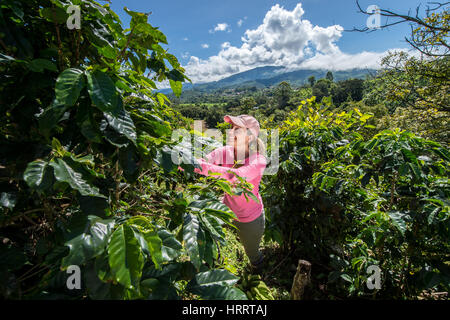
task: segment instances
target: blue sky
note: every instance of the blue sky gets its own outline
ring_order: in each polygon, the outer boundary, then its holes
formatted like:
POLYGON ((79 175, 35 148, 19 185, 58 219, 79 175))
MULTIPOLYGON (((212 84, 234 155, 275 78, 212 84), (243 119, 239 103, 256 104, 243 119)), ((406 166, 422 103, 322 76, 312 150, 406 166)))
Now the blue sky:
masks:
MULTIPOLYGON (((167 36, 169 52, 175 55, 186 69, 188 75, 196 82, 203 82, 215 80, 262 65, 282 65, 291 69, 302 68, 325 68, 336 70, 354 67, 376 67, 380 57, 390 49, 409 48, 403 37, 411 32, 408 23, 369 33, 350 32, 342 31, 356 27, 363 28, 366 24, 367 16, 358 13, 355 0, 305 0, 301 1, 237 0, 191 0, 154 1, 136 0, 112 0, 112 8, 120 17, 124 25, 128 26, 130 18, 123 10, 125 6, 134 11, 145 12, 153 11, 148 20, 153 26, 158 27, 167 36)), ((409 9, 413 10, 422 1, 410 0, 360 0, 361 7, 365 9, 371 4, 398 12, 407 13, 409 9)))

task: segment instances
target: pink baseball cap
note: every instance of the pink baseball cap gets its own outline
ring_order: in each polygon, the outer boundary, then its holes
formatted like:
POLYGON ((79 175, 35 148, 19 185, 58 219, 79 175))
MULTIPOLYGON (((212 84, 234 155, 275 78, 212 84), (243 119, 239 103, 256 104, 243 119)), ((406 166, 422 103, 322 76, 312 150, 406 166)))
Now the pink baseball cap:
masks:
POLYGON ((224 121, 229 123, 234 124, 240 127, 248 128, 257 138, 260 130, 260 126, 258 121, 252 116, 244 114, 244 115, 235 116, 227 115, 224 116, 224 121))

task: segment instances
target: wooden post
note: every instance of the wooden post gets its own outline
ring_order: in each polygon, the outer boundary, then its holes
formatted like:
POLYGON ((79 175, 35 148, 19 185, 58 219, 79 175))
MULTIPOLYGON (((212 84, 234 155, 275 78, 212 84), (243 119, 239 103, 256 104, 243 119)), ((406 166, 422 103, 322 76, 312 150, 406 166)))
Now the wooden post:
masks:
POLYGON ((311 263, 305 260, 299 260, 298 263, 296 274, 295 274, 291 290, 291 300, 302 300, 305 288, 310 282, 311 270, 311 263))

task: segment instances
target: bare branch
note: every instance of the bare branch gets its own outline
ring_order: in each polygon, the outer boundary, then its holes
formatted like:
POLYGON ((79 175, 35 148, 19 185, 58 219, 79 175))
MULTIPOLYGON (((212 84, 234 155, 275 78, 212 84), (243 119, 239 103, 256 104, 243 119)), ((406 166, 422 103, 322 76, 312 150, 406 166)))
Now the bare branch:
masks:
MULTIPOLYGON (((379 27, 379 29, 383 29, 390 26, 405 22, 413 22, 420 25, 430 29, 431 30, 437 30, 445 32, 449 32, 450 30, 449 28, 443 28, 431 25, 425 22, 425 21, 419 17, 420 4, 416 9, 416 16, 414 17, 408 13, 407 15, 396 13, 392 11, 385 9, 379 9, 380 15, 385 17, 392 18, 398 18, 403 19, 392 23, 387 23, 379 27)), ((373 15, 373 13, 362 9, 359 3, 359 0, 356 0, 356 4, 358 8, 360 13, 367 15, 373 15)), ((367 27, 362 29, 355 28, 351 30, 345 30, 348 31, 354 31, 365 32, 369 30, 374 30, 367 27)), ((449 3, 449 2, 442 4, 443 6, 449 3)), ((434 11, 433 9, 429 11, 434 11)))
POLYGON ((430 10, 428 6, 427 9, 427 15, 428 13, 428 12, 435 11, 439 9, 444 6, 449 5, 450 5, 450 2, 441 3, 437 2, 427 2, 429 4, 433 4, 438 6, 436 7, 431 9, 430 10))

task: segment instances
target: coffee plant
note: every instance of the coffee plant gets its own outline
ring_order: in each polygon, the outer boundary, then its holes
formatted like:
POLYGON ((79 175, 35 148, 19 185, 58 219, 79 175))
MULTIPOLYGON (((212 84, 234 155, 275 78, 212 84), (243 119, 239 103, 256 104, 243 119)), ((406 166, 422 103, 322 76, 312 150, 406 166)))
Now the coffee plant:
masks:
POLYGON ((365 296, 390 298, 415 297, 423 290, 431 288, 448 291, 450 276, 449 226, 450 222, 449 204, 450 186, 448 177, 450 156, 449 151, 438 143, 425 139, 403 130, 387 130, 374 134, 373 126, 366 124, 373 115, 361 113, 357 108, 349 112, 334 113, 329 107, 329 100, 318 104, 313 97, 302 102, 298 109, 290 114, 280 130, 280 168, 275 176, 266 176, 263 198, 266 207, 269 227, 266 232, 265 237, 279 242, 286 251, 295 249, 296 258, 306 258, 321 268, 322 276, 327 275, 329 290, 340 296, 365 296), (378 266, 382 272, 381 289, 369 290, 365 284, 370 274, 365 271, 372 265, 378 266))
MULTIPOLYGON (((221 253, 226 243, 225 233, 235 228, 232 222, 236 217, 230 209, 219 200, 224 192, 255 199, 249 183, 240 176, 235 186, 216 176, 200 177, 193 172, 199 166, 194 157, 196 151, 208 152, 219 146, 218 142, 190 129, 192 122, 170 107, 168 98, 157 91, 160 82, 167 82, 176 96, 180 95, 183 82, 190 81, 176 57, 168 52, 166 35, 148 22, 150 14, 124 10, 131 18, 129 28, 124 28, 118 16, 110 7, 91 0, 1 0, 0 8, 0 292, 4 299, 274 299, 266 278, 234 272, 221 253), (69 285, 69 275, 78 268, 81 275, 80 287, 69 285), (75 8, 79 8, 80 28, 68 26, 75 8)), ((267 219, 265 239, 277 241, 284 252, 312 262, 313 280, 326 281, 328 291, 334 296, 377 298, 413 298, 426 289, 449 291, 449 170, 450 154, 446 146, 397 128, 378 132, 370 122, 372 115, 357 110, 333 112, 330 97, 318 104, 313 97, 302 102, 280 125, 280 167, 275 175, 263 177, 261 188, 267 219), (366 284, 370 275, 367 271, 370 266, 378 266, 381 271, 381 288, 369 289, 366 284)), ((219 124, 222 132, 229 124, 219 124)))
MULTIPOLYGON (((182 82, 188 80, 177 59, 161 46, 168 43, 164 34, 148 22, 149 15, 124 9, 131 17, 130 28, 124 29, 118 17, 107 4, 103 6, 94 1, 33 0, 29 1, 5 0, 0 3, 0 84, 0 247, 1 267, 0 289, 3 297, 18 299, 62 298, 69 299, 177 299, 188 297, 203 299, 247 299, 246 295, 234 286, 240 278, 224 269, 215 268, 221 246, 226 245, 222 225, 231 223, 235 216, 219 199, 220 193, 233 191, 225 180, 210 177, 193 180, 193 171, 198 165, 192 156, 192 145, 171 140, 173 128, 189 128, 190 122, 167 106, 167 97, 155 91, 159 82, 168 80, 175 94, 181 93, 182 82), (66 284, 71 266, 79 266, 82 276, 81 287, 71 291, 66 284), (73 5, 80 7, 81 28, 68 29, 65 22, 69 19, 68 8, 73 5), (180 164, 181 172, 171 158, 172 154, 179 154, 184 161, 180 164)), ((201 146, 214 144, 212 139, 195 135, 201 146)), ((244 181, 239 192, 250 193, 244 181)))

